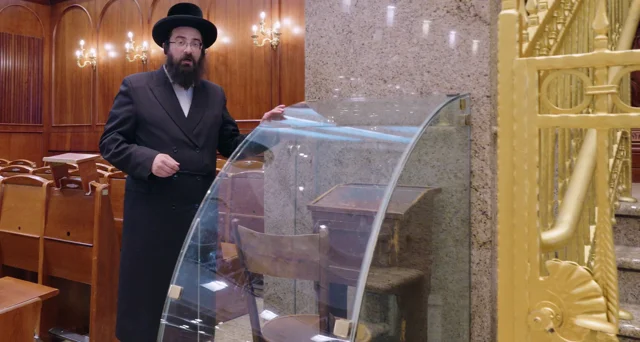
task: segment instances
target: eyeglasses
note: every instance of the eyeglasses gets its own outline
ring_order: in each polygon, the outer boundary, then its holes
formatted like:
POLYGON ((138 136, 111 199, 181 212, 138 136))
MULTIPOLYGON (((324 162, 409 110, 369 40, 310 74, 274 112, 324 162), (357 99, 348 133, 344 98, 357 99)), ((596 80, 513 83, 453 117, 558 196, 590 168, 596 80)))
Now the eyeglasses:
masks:
POLYGON ((201 49, 202 47, 202 43, 198 41, 193 41, 189 43, 187 43, 187 41, 183 39, 179 39, 175 41, 169 41, 169 43, 173 43, 174 44, 178 47, 185 50, 187 45, 191 47, 192 49, 197 50, 201 49))

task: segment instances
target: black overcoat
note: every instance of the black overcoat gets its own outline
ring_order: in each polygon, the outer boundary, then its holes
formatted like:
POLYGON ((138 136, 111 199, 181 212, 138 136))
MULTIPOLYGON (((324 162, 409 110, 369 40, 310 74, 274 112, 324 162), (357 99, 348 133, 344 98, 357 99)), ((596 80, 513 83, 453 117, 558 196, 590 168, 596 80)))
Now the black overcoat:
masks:
POLYGON ((229 157, 245 137, 240 134, 236 123, 226 109, 226 97, 221 87, 208 81, 202 81, 194 88, 192 104, 186 118, 168 77, 162 67, 158 70, 127 76, 123 81, 114 102, 100 142, 100 151, 103 158, 127 174, 124 208, 123 228, 118 300, 118 313, 116 335, 123 342, 150 342, 156 340, 162 311, 173 272, 182 246, 197 209, 214 179, 216 162, 216 149, 224 156, 229 157), (170 178, 160 178, 152 175, 151 168, 154 158, 160 153, 168 154, 180 164, 180 172, 170 178))

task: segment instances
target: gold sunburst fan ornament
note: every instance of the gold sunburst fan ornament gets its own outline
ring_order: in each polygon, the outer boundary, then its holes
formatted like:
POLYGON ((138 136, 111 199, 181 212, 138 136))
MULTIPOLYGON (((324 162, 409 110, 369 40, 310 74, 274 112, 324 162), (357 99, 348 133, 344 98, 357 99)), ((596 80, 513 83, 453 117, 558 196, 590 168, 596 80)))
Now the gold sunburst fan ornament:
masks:
POLYGON ((590 270, 574 262, 553 259, 545 262, 550 275, 541 282, 539 290, 535 292, 532 303, 536 303, 530 312, 528 318, 528 322, 532 332, 532 341, 561 341, 566 342, 589 341, 616 341, 615 333, 617 329, 607 321, 606 306, 606 301, 601 288, 594 279, 590 270))

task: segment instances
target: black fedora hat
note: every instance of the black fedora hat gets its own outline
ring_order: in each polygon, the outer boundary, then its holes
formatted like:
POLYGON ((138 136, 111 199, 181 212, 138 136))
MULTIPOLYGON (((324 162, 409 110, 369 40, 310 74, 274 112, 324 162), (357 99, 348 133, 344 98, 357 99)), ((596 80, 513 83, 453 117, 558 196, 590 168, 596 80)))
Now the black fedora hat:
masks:
POLYGON ((154 26, 152 30, 152 36, 156 44, 162 47, 163 43, 168 40, 174 28, 184 26, 192 27, 200 31, 203 40, 202 42, 205 49, 211 46, 217 40, 217 29, 215 25, 209 21, 203 18, 202 10, 196 5, 191 3, 178 3, 170 8, 166 17, 158 21, 154 26))

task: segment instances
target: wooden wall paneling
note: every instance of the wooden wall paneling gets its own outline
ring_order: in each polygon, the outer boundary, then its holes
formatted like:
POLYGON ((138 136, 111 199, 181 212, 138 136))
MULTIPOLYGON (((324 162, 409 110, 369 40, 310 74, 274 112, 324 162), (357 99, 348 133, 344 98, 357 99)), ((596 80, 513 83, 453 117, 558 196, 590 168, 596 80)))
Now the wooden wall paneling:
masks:
MULTIPOLYGON (((17 0, 4 0, 0 6, 0 32, 43 38, 42 117, 38 125, 23 124, 35 121, 24 116, 32 109, 23 105, 19 120, 22 124, 0 124, 0 133, 7 137, 11 131, 17 134, 40 133, 44 135, 35 146, 43 146, 42 155, 52 152, 77 151, 98 152, 97 143, 115 96, 124 77, 135 72, 155 70, 161 66, 165 58, 161 48, 153 44, 151 30, 154 23, 165 16, 169 8, 180 0, 77 0, 55 1, 49 6, 17 0), (129 31, 134 32, 136 42, 148 41, 151 51, 150 61, 145 67, 139 62, 130 63, 125 60, 124 45, 129 31), (98 52, 98 69, 95 73, 89 68, 80 69, 76 66, 74 53, 77 48, 79 39, 85 39, 87 51, 94 46, 98 52), (104 45, 111 47, 109 52, 104 45)), ((187 0, 199 5, 203 9, 205 16, 216 24, 220 31, 219 39, 207 54, 207 78, 223 87, 227 96, 229 112, 237 119, 242 133, 248 132, 256 126, 264 112, 281 103, 288 105, 304 100, 304 0, 251 0, 239 2, 232 0, 187 0), (275 52, 269 46, 254 47, 250 38, 251 26, 258 24, 260 11, 267 12, 267 26, 271 26, 274 19, 282 22, 282 43, 275 52)), ((7 48, 0 48, 0 75, 8 75, 9 61, 7 48)), ((2 100, 13 97, 2 92, 10 92, 12 88, 1 87, 8 82, 0 81, 0 112, 13 103, 2 100)), ((0 45, 8 46, 8 38, 2 42, 0 37, 0 45)), ((40 156, 31 159, 41 160, 40 156)))
POLYGON ((16 57, 16 61, 19 66, 21 72, 16 76, 14 94, 14 112, 12 120, 7 122, 14 123, 36 125, 43 125, 43 111, 44 99, 43 95, 44 83, 44 38, 17 36, 15 40, 15 45, 16 57))
POLYGON ((48 26, 50 11, 50 7, 35 4, 17 1, 3 1, 0 5, 0 32, 5 32, 20 35, 41 38, 48 36, 48 26), (41 7, 49 8, 49 10, 43 10, 41 7))
MULTIPOLYGON (((280 43, 276 50, 272 50, 273 57, 271 60, 271 82, 272 86, 271 89, 272 107, 278 105, 282 104, 280 98, 281 98, 280 89, 280 79, 281 49, 282 45, 280 43)), ((267 22, 265 22, 265 25, 270 25, 266 27, 272 27, 274 22, 279 22, 282 26, 282 18, 280 15, 281 5, 280 0, 271 0, 271 6, 270 17, 269 15, 266 17, 271 19, 267 22)))
POLYGON ((94 28, 91 16, 86 8, 77 4, 72 4, 64 7, 58 15, 53 30, 53 59, 52 78, 54 86, 52 100, 52 126, 72 126, 81 125, 90 126, 92 122, 92 108, 94 92, 93 85, 94 70, 89 66, 81 68, 77 65, 75 51, 79 49, 80 39, 85 41, 85 53, 89 53, 90 49, 96 46, 94 34, 94 28))
POLYGON ((208 51, 207 57, 208 79, 224 88, 227 99, 227 107, 232 117, 237 120, 260 119, 264 113, 273 107, 272 98, 272 85, 271 72, 272 60, 275 56, 275 52, 269 46, 257 47, 253 45, 251 38, 251 26, 259 24, 259 13, 264 10, 267 14, 267 25, 271 25, 270 14, 272 10, 271 0, 249 0, 245 1, 225 0, 213 0, 210 7, 210 19, 218 28, 220 32, 218 40, 208 51))
POLYGON ((42 96, 43 80, 43 61, 44 55, 42 38, 38 38, 8 33, 0 32, 0 47, 3 51, 0 58, 4 59, 3 66, 0 70, 0 77, 3 83, 2 87, 3 109, 0 113, 0 124, 15 124, 38 125, 42 124, 42 110, 43 100, 42 96))
POLYGON ((25 159, 35 161, 40 166, 42 165, 43 151, 43 137, 41 133, 0 133, 0 158, 12 160, 15 159, 25 159))
POLYGON ((304 50, 305 46, 305 17, 304 8, 305 0, 281 0, 280 5, 280 18, 282 26, 282 42, 278 48, 279 52, 279 96, 278 102, 288 106, 305 100, 305 54, 304 50))
POLYGON ((25 2, 30 2, 43 5, 52 5, 52 0, 25 0, 25 2))
POLYGON ((43 100, 42 92, 44 84, 44 59, 45 55, 44 42, 46 31, 41 20, 35 11, 25 5, 11 5, 0 9, 0 30, 2 49, 2 66, 0 70, 0 77, 3 81, 2 87, 3 103, 3 109, 0 113, 0 124, 42 124, 43 100))
POLYGON ((98 131, 102 132, 102 126, 96 126, 97 85, 98 71, 93 71, 91 67, 79 68, 76 63, 75 51, 79 49, 79 39, 85 40, 85 53, 89 52, 92 47, 98 50, 97 26, 101 11, 107 3, 94 0, 67 0, 54 3, 52 11, 51 27, 53 44, 52 51, 52 79, 57 89, 53 90, 51 124, 47 129, 47 150, 44 155, 57 154, 67 152, 98 152, 98 147, 95 138, 86 138, 98 135, 98 131), (59 70, 58 66, 66 69, 59 70))
POLYGON ((0 124, 0 154, 10 154, 13 159, 19 158, 30 159, 40 163, 45 150, 43 135, 43 128, 49 123, 50 103, 50 81, 51 35, 50 28, 51 6, 19 0, 3 0, 0 4, 0 32, 10 33, 21 37, 12 40, 13 51, 4 50, 0 52, 4 57, 0 57, 0 74, 4 73, 6 78, 10 78, 14 82, 23 82, 19 88, 12 83, 0 79, 0 107, 5 109, 12 108, 10 114, 0 114, 11 119, 2 121, 16 121, 0 124), (17 54, 23 56, 15 61, 7 59, 9 54, 17 54), (14 109, 22 114, 19 118, 15 115, 14 109), (31 72, 24 72, 26 67, 31 72), (9 98, 5 94, 11 92, 9 98), (13 90, 6 90, 7 86, 13 90))
MULTIPOLYGON (((106 122, 115 97, 124 78, 128 75, 143 71, 142 61, 137 60, 131 63, 125 59, 125 44, 128 40, 127 33, 132 32, 137 44, 141 44, 144 36, 142 11, 139 4, 136 0, 110 0, 102 7, 98 23, 98 39, 97 50, 98 54, 97 75, 97 88, 96 123, 101 126, 106 122)), ((100 0, 95 0, 98 4, 100 0)))
POLYGON ((12 98, 13 86, 13 79, 12 67, 13 63, 11 59, 13 55, 13 43, 14 35, 9 33, 0 32, 0 116, 11 115, 13 104, 12 98))
POLYGON ((99 152, 98 145, 102 127, 99 127, 99 129, 92 131, 66 132, 51 132, 50 135, 49 144, 48 148, 49 152, 56 152, 56 153, 69 151, 80 152, 91 152, 95 153, 99 152))
POLYGON ((257 119, 254 119, 250 120, 236 120, 238 125, 239 130, 241 134, 247 134, 249 133, 259 125, 261 120, 257 119))

